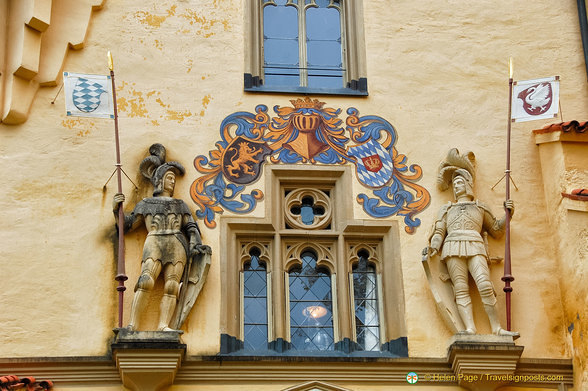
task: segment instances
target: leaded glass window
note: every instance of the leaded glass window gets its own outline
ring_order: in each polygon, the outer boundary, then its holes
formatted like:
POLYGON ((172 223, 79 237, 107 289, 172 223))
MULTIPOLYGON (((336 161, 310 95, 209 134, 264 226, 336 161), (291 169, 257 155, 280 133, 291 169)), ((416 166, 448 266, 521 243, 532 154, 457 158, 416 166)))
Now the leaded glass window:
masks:
POLYGON ((244 348, 250 350, 260 350, 267 349, 268 338, 267 293, 267 274, 266 265, 260 261, 260 251, 255 248, 250 251, 250 261, 245 263, 243 274, 243 302, 244 324, 244 348))
POLYGON ((343 44, 341 0, 263 0, 263 58, 264 82, 266 86, 301 87, 339 89, 344 87, 344 80, 345 72, 342 53, 343 44))
POLYGON ((359 260, 353 268, 353 284, 356 338, 356 342, 362 350, 369 351, 380 351, 380 346, 378 300, 378 292, 375 268, 368 263, 368 254, 364 251, 359 251, 359 260))
POLYGON ((334 349, 333 308, 331 286, 331 278, 328 272, 317 267, 317 257, 313 252, 307 251, 301 254, 302 265, 290 271, 289 276, 290 327, 292 349, 299 350, 316 350, 321 351, 334 349))

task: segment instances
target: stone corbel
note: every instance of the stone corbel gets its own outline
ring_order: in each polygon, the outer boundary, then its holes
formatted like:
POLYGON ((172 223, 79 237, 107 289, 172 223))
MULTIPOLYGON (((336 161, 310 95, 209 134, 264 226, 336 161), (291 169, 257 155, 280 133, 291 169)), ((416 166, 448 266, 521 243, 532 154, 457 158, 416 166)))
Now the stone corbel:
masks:
POLYGON ((111 345, 114 359, 124 386, 133 391, 166 391, 173 383, 177 372, 181 365, 187 346, 181 342, 180 337, 181 331, 130 331, 126 329, 115 329, 116 336, 115 342, 111 345))
POLYGON ((508 336, 473 335, 457 335, 452 338, 448 351, 448 360, 451 365, 459 385, 469 390, 476 391, 493 391, 502 386, 511 382, 524 347, 515 345, 512 338, 508 336))

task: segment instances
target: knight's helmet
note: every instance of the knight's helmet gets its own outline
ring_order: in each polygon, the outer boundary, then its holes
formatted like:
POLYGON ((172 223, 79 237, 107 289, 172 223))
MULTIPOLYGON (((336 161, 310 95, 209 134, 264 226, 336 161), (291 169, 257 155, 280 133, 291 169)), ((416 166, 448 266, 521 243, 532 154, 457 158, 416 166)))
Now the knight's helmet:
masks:
POLYGON ((175 175, 180 176, 184 175, 185 171, 184 167, 178 162, 173 161, 169 162, 165 162, 166 154, 166 148, 161 144, 157 143, 150 146, 149 151, 150 155, 143 160, 140 165, 140 171, 144 177, 150 180, 154 187, 153 196, 158 196, 162 191, 162 180, 166 172, 170 171, 174 172, 175 175))
POLYGON ((440 190, 443 191, 447 190, 452 183, 455 177, 460 176, 465 180, 467 194, 473 196, 473 186, 475 175, 475 156, 473 152, 467 152, 461 155, 455 147, 448 152, 446 159, 440 164, 437 180, 437 185, 440 190))

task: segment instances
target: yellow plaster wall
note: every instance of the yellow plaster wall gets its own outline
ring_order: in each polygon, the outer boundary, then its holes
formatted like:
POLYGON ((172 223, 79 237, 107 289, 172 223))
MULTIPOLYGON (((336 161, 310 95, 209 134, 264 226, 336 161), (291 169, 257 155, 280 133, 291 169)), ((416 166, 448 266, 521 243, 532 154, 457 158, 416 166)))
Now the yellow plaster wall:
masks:
MULTIPOLYGON (((410 356, 445 357, 449 333, 438 315, 420 263, 420 250, 426 245, 427 232, 440 207, 451 198, 435 189, 436 168, 450 147, 475 151, 479 167, 476 187, 478 196, 499 215, 504 195, 504 183, 491 190, 504 173, 508 86, 507 57, 514 56, 516 79, 561 75, 561 105, 566 119, 585 119, 588 96, 575 3, 550 1, 448 2, 399 0, 392 7, 387 2, 365 1, 364 5, 369 98, 315 97, 335 108, 357 107, 361 115, 379 115, 393 124, 398 133, 397 149, 408 157, 408 164, 420 164, 424 173, 419 183, 431 192, 432 205, 417 217, 423 222, 414 235, 400 234, 410 356)), ((102 188, 114 168, 113 128, 110 120, 66 118, 61 94, 52 106, 58 86, 39 89, 27 123, 17 126, 0 125, 0 161, 5 176, 1 194, 0 260, 4 278, 0 306, 3 316, 0 337, 0 356, 106 355, 116 318, 114 234, 111 200, 116 188, 114 181, 102 188)), ((257 104, 286 106, 296 96, 243 93, 243 0, 129 1, 106 1, 91 21, 84 50, 69 53, 63 70, 86 73, 106 73, 106 50, 112 50, 115 61, 123 166, 140 189, 135 193, 126 179, 123 188, 131 205, 152 192, 137 170, 150 144, 161 141, 168 149, 168 159, 180 161, 188 169, 175 191, 193 207, 188 194, 189 185, 199 175, 191 164, 196 155, 207 155, 219 138, 219 125, 226 116, 237 111, 253 111, 257 104)), ((517 206, 512 226, 513 268, 513 328, 520 332, 525 357, 570 358, 557 275, 561 272, 553 261, 554 243, 545 239, 548 223, 538 152, 530 132, 537 124, 513 124, 512 173, 519 189, 511 194, 517 206)), ((184 330, 189 355, 216 354, 219 348, 220 277, 218 251, 214 253, 207 283, 184 330)), ((129 313, 133 287, 139 272, 143 230, 127 236, 127 294, 125 298, 125 317, 129 313)), ((218 231, 201 226, 204 241, 216 250, 223 244, 218 231)), ((500 311, 504 315, 501 269, 492 269, 500 311)), ((487 320, 481 315, 476 318, 480 331, 488 332, 487 320)), ((500 255, 502 242, 490 244, 493 254, 500 255)), ((359 205, 355 205, 356 218, 368 218, 359 205)), ((365 190, 357 182, 353 188, 355 194, 365 190)), ((263 214, 263 202, 252 215, 263 214)), ((155 321, 155 314, 146 317, 145 324, 155 321)), ((263 180, 255 185, 263 190, 263 180)))

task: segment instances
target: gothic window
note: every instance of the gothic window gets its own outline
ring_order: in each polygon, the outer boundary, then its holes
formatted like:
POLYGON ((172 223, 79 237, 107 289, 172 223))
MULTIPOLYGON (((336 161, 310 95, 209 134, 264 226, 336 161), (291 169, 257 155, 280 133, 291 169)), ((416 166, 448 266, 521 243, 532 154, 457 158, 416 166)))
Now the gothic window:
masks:
POLYGON ((275 86, 300 86, 338 88, 343 88, 344 66, 342 60, 343 37, 341 32, 342 12, 339 1, 333 0, 298 0, 294 1, 280 0, 263 0, 263 17, 264 79, 266 85, 275 86))
POLYGON ((292 349, 299 350, 333 350, 334 346, 332 297, 331 288, 331 278, 328 271, 318 267, 316 254, 307 250, 301 256, 302 265, 297 265, 289 272, 289 296, 291 340, 292 349))
POLYGON ((365 250, 361 250, 358 254, 358 262, 353 268, 353 285, 355 333, 356 337, 356 342, 361 350, 370 351, 380 351, 380 333, 377 277, 375 267, 368 262, 369 253, 365 250))
POLYGON ((250 260, 244 264, 243 279, 243 302, 244 324, 244 341, 245 349, 252 350, 260 350, 267 349, 268 337, 267 296, 267 273, 266 266, 260 259, 260 250, 254 247, 250 252, 250 260))
POLYGON ((248 32, 246 42, 246 68, 250 71, 245 74, 245 90, 250 91, 325 93, 356 95, 367 95, 367 81, 365 77, 365 61, 364 57, 362 13, 360 1, 356 0, 251 0, 248 4, 248 32))
POLYGON ((356 220, 352 219, 351 170, 345 167, 306 167, 275 165, 267 168, 265 217, 222 217, 220 227, 226 238, 221 249, 221 355, 239 351, 243 354, 277 354, 302 355, 357 354, 382 355, 388 357, 407 357, 401 272, 396 239, 398 224, 389 221, 383 222, 356 220), (239 286, 240 275, 241 292, 233 288, 239 286))

